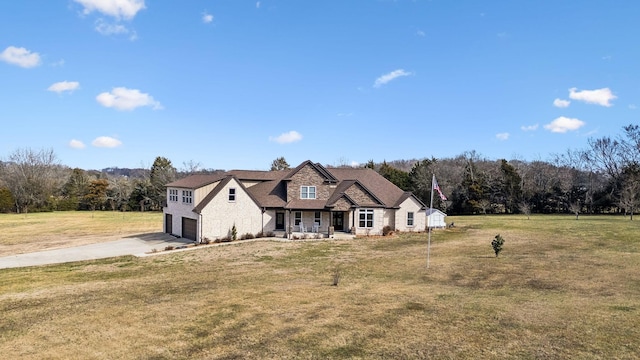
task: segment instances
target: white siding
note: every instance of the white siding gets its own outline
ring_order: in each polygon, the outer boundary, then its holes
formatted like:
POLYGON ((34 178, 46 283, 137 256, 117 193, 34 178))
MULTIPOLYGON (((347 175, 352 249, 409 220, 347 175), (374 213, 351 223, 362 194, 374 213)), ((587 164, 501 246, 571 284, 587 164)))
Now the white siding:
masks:
POLYGON ((182 201, 182 195, 181 191, 187 189, 177 188, 168 188, 167 191, 167 196, 169 196, 169 189, 178 189, 178 202, 168 201, 167 206, 163 210, 163 214, 172 214, 172 229, 174 235, 182 236, 182 217, 198 220, 198 214, 194 213, 193 210, 195 206, 195 202, 191 204, 184 204, 182 201))
POLYGON ((385 209, 379 208, 373 208, 373 228, 360 227, 359 209, 355 209, 355 219, 356 235, 381 235, 385 222, 385 209))
POLYGON ((202 218, 202 238, 207 238, 211 240, 231 236, 231 230, 235 223, 238 239, 244 234, 250 233, 254 235, 262 231, 262 211, 249 196, 235 179, 231 179, 205 207, 201 212, 202 218), (229 201, 229 188, 235 188, 235 201, 229 201))
POLYGON ((426 210, 421 210, 422 206, 417 200, 412 197, 409 197, 401 204, 399 209, 396 210, 395 219, 395 229, 399 231, 425 231, 426 227, 426 210), (410 211, 414 213, 414 226, 407 226, 407 215, 410 211))

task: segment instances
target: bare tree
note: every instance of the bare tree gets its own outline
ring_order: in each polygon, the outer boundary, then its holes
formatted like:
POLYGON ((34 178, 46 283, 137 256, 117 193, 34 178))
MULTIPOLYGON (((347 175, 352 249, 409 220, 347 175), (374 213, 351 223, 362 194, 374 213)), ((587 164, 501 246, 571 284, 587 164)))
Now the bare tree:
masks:
POLYGON ((8 162, 4 164, 4 171, 2 171, 5 184, 10 191, 14 198, 17 212, 28 212, 30 208, 42 208, 46 206, 48 202, 55 192, 60 186, 59 167, 56 156, 53 149, 42 149, 37 151, 27 148, 15 150, 8 158, 8 162))
POLYGON ((200 163, 193 160, 189 160, 188 162, 183 162, 183 168, 179 170, 181 172, 187 176, 192 175, 198 172, 202 167, 200 163))
POLYGON ((521 213, 525 215, 526 215, 528 220, 530 219, 531 211, 531 204, 527 202, 523 201, 519 203, 518 208, 521 213))
POLYGON ((578 201, 571 202, 569 205, 569 210, 576 216, 576 220, 580 219, 579 218, 579 215, 582 209, 582 204, 581 206, 580 200, 576 200, 578 201))

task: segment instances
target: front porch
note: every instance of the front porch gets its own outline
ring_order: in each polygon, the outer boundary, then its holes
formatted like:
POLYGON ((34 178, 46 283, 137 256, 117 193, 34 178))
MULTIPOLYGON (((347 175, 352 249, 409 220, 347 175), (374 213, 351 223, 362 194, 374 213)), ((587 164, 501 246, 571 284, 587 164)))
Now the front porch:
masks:
POLYGON ((306 234, 308 236, 319 234, 325 234, 342 232, 349 233, 353 227, 349 225, 353 220, 352 212, 348 211, 337 211, 310 209, 287 209, 285 210, 276 210, 274 215, 275 221, 275 226, 274 231, 283 233, 287 232, 293 235, 301 236, 306 234))
POLYGON ((355 239, 356 235, 346 232, 341 231, 339 232, 335 232, 329 236, 328 232, 320 232, 316 233, 304 232, 293 231, 287 236, 286 232, 282 230, 274 231, 274 236, 277 238, 287 238, 293 240, 318 239, 329 239, 344 240, 348 240, 355 239))

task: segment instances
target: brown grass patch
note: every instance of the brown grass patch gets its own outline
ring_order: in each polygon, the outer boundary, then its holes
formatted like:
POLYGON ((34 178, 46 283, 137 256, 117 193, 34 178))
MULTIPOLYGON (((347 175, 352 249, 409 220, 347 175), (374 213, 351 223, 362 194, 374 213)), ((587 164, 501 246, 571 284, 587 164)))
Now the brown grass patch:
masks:
POLYGON ((428 358, 485 359, 582 358, 635 358, 640 351, 638 343, 640 316, 640 280, 636 269, 640 261, 635 222, 618 222, 618 218, 595 218, 565 223, 561 217, 533 217, 531 222, 513 217, 456 217, 457 228, 433 232, 430 269, 426 269, 426 234, 403 234, 399 237, 318 242, 250 242, 139 259, 128 257, 35 268, 0 270, 0 353, 7 358, 97 359, 102 358, 146 359, 202 358, 223 359, 306 358, 310 359, 373 358, 414 359, 428 358), (496 259, 489 243, 498 231, 506 240, 502 254, 496 259), (331 286, 336 267, 342 272, 339 286, 331 286), (552 223, 548 229, 540 225, 552 223))
POLYGON ((94 212, 84 211, 69 211, 65 212, 33 213, 29 214, 0 214, 0 256, 4 256, 38 251, 110 241, 133 235, 158 232, 162 232, 162 214, 155 212, 116 212, 98 211, 94 212))

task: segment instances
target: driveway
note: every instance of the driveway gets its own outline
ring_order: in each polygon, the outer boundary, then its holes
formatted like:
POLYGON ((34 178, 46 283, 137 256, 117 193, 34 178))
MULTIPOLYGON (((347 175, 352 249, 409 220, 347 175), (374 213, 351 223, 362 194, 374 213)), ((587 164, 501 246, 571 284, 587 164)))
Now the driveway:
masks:
POLYGON ((178 246, 195 243, 193 241, 181 238, 176 238, 170 235, 162 233, 150 233, 109 242, 99 243, 68 248, 64 248, 10 256, 0 257, 0 269, 53 264, 80 261, 106 258, 129 255, 138 255, 147 253, 155 250, 162 250, 168 246, 178 246))

